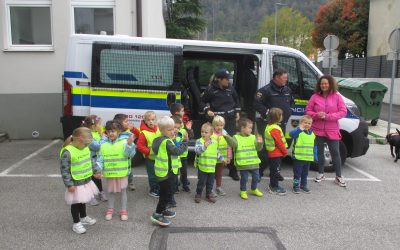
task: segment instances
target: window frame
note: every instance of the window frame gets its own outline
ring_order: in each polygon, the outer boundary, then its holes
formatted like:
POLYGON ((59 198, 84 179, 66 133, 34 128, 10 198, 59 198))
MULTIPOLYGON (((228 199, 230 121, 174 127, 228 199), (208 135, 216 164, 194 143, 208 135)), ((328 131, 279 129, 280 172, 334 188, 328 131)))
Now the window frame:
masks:
POLYGON ((53 10, 52 0, 37 0, 33 1, 19 0, 5 0, 5 29, 6 37, 4 45, 4 51, 54 51, 54 45, 53 10), (12 44, 11 17, 11 7, 48 7, 50 12, 50 30, 51 44, 47 45, 24 45, 12 44))
POLYGON ((116 8, 116 4, 114 0, 102 0, 104 1, 98 0, 71 0, 71 18, 70 22, 71 28, 71 34, 78 34, 76 33, 75 32, 75 8, 83 8, 104 9, 111 8, 113 13, 113 30, 114 36, 116 33, 116 14, 115 16, 116 8))

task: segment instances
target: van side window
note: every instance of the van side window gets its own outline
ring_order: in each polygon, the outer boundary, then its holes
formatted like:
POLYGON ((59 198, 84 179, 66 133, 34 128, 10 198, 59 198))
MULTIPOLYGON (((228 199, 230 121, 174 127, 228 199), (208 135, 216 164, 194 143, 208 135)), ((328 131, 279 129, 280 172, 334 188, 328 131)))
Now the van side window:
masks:
POLYGON ((296 60, 296 58, 286 55, 280 55, 274 54, 272 60, 273 72, 277 69, 281 68, 287 70, 288 74, 288 86, 292 91, 292 93, 295 98, 299 98, 301 95, 301 91, 300 84, 297 67, 296 60))
POLYGON ((115 88, 128 88, 169 90, 175 87, 181 78, 180 71, 182 60, 182 51, 177 47, 133 45, 115 44, 101 44, 94 43, 92 55, 92 86, 96 87, 115 88))
POLYGON ((314 92, 316 84, 318 80, 318 75, 309 65, 302 61, 300 61, 300 68, 302 76, 303 82, 303 89, 304 87, 303 95, 303 99, 307 99, 307 100, 311 97, 314 92))

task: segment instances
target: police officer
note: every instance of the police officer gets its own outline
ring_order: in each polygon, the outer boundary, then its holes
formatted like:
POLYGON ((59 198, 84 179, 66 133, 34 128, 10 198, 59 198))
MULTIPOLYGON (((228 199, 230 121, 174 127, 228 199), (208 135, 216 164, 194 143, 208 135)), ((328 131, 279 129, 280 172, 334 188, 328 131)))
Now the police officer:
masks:
MULTIPOLYGON (((283 110, 283 119, 281 123, 281 128, 284 134, 285 134, 286 125, 290 116, 292 112, 292 108, 294 105, 294 101, 291 89, 286 85, 288 80, 288 72, 284 69, 278 69, 274 71, 272 80, 266 85, 258 90, 256 93, 254 104, 254 107, 257 113, 257 126, 260 134, 264 136, 264 132, 266 125, 265 121, 271 108, 279 108, 283 110)), ((266 153, 263 149, 261 155, 260 155, 263 162, 260 169, 260 175, 266 167, 266 153)), ((280 180, 283 180, 283 177, 280 177, 280 180)))
MULTIPOLYGON (((226 69, 219 69, 214 75, 214 79, 208 87, 202 94, 201 99, 204 104, 204 111, 208 119, 211 120, 217 115, 224 117, 225 121, 225 129, 230 135, 234 135, 236 132, 236 122, 240 117, 240 103, 238 95, 229 80, 233 78, 226 69)), ((229 175, 235 180, 239 180, 239 177, 237 173, 236 169, 233 164, 231 164, 228 166, 230 170, 229 175)))

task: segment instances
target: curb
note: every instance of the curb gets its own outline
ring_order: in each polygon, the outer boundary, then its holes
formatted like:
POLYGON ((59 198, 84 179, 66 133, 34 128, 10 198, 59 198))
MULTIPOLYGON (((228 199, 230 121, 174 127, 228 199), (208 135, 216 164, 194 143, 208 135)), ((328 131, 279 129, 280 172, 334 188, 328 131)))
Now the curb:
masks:
POLYGON ((383 145, 387 144, 386 140, 387 139, 379 135, 369 132, 368 135, 369 133, 368 140, 369 138, 369 143, 372 144, 379 144, 383 145))

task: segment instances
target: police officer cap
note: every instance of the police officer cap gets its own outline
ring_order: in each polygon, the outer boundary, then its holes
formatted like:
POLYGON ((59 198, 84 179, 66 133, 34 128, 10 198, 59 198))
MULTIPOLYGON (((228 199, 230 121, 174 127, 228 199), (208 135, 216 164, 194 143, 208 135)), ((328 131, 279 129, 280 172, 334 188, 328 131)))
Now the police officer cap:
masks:
POLYGON ((226 69, 218 69, 220 70, 216 71, 215 75, 214 73, 215 78, 222 79, 232 79, 232 77, 228 70, 226 69))

